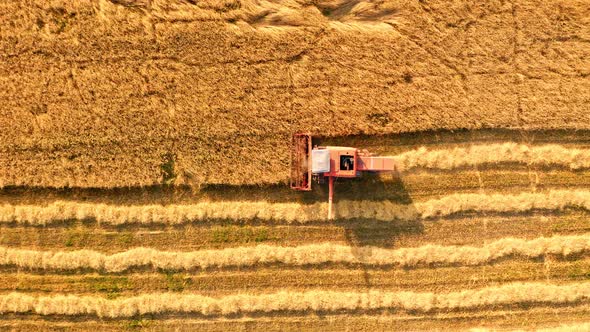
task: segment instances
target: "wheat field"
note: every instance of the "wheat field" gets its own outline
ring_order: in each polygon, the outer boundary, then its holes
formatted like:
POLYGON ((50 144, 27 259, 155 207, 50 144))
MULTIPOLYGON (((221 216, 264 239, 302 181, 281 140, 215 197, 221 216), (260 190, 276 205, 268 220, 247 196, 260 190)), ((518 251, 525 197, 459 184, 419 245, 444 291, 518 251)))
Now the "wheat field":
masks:
POLYGON ((163 183, 197 186, 208 184, 256 185, 281 183, 288 177, 289 141, 294 131, 310 131, 320 136, 379 135, 441 130, 482 129, 590 129, 589 94, 589 8, 586 0, 535 0, 493 1, 399 0, 370 1, 344 0, 290 1, 268 0, 91 0, 87 1, 43 0, 4 0, 0 5, 0 16, 7 24, 0 32, 0 187, 15 186, 100 188, 159 185, 163 183))
POLYGON ((590 3, 586 0, 376 0, 87 0, 0 0, 0 330, 15 331, 464 331, 590 331, 590 3), (335 220, 327 220, 327 186, 315 184, 312 192, 296 192, 288 189, 291 134, 302 131, 314 134, 314 145, 355 147, 395 159, 396 172, 336 181, 335 220))

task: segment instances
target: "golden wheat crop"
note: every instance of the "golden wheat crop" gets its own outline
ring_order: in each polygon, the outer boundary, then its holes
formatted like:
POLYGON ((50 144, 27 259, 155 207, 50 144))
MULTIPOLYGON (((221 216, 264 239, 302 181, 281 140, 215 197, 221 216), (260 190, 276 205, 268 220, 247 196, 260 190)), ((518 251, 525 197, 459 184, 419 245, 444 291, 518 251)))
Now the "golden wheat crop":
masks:
POLYGON ((313 310, 318 311, 361 310, 382 309, 386 308, 421 311, 427 312, 438 309, 457 309, 499 305, 529 303, 562 304, 590 299, 590 283, 576 283, 564 285, 555 285, 543 283, 516 283, 501 286, 447 293, 422 293, 405 291, 391 292, 375 290, 366 292, 313 291, 293 292, 284 291, 270 294, 248 295, 244 294, 232 295, 216 298, 192 294, 175 294, 171 293, 149 294, 111 300, 95 296, 56 295, 48 296, 34 296, 18 293, 0 295, 0 313, 25 313, 29 312, 45 315, 94 315, 113 318, 134 316, 140 314, 177 313, 196 313, 206 315, 228 315, 242 313, 313 310))
POLYGON ((468 326, 509 327, 554 326, 558 320, 570 324, 549 330, 590 330, 589 323, 573 324, 588 317, 590 285, 585 279, 590 232, 581 212, 534 219, 550 211, 572 208, 590 210, 590 189, 547 191, 553 187, 585 189, 590 173, 590 119, 590 8, 588 0, 447 1, 443 0, 148 0, 28 1, 0 1, 0 245, 0 330, 113 330, 141 328, 147 330, 454 330, 468 326), (427 146, 394 157, 402 170, 418 170, 400 183, 352 182, 348 200, 336 201, 336 223, 327 223, 327 203, 303 204, 321 196, 288 192, 291 134, 309 130, 320 141, 393 152, 427 146), (481 213, 459 220, 416 222, 469 211, 481 213), (399 197, 403 190, 415 202, 353 200, 399 197), (207 227, 216 218, 215 224, 266 224, 257 228, 207 227), (502 171, 480 168, 481 174, 465 168, 502 163, 502 171), (517 194, 536 176, 535 192, 517 194), (477 179, 488 194, 451 194, 455 191, 478 192, 477 179), (296 247, 254 246, 263 237, 271 243, 296 247), (438 177, 427 169, 457 169, 438 177), (466 146, 472 142, 509 142, 513 143, 466 146), (183 273, 165 274, 150 269, 175 269, 183 273), (362 247, 368 243, 381 246, 397 243, 395 248, 362 247), (225 267, 243 267, 225 271, 197 269, 225 267), (448 243, 471 246, 432 246, 432 242, 448 243), (237 242, 251 245, 220 250, 237 242), (511 215, 535 210, 533 217, 511 215), (504 284, 508 280, 545 282, 504 284), (555 254, 541 261, 520 261, 555 254), (536 238, 556 232, 567 236, 536 238), (528 173, 514 164, 531 165, 528 173), (264 264, 285 264, 281 270, 264 264))
POLYGON ((430 150, 424 147, 399 154, 393 157, 399 170, 404 171, 415 167, 434 169, 448 169, 485 164, 504 163, 509 162, 536 165, 556 165, 563 166, 573 169, 590 168, 590 149, 583 149, 569 148, 559 145, 552 144, 548 145, 533 146, 508 142, 510 143, 475 145, 465 148, 461 148, 430 150))
POLYGON ((170 180, 160 174, 161 166, 173 155, 175 184, 247 184, 276 183, 288 179, 289 135, 302 129, 326 136, 392 134, 444 129, 515 128, 522 129, 589 128, 587 63, 586 52, 587 4, 582 0, 572 2, 520 0, 516 7, 523 8, 515 19, 506 9, 507 3, 483 1, 448 5, 439 0, 424 7, 420 1, 271 1, 243 0, 171 1, 117 0, 65 1, 61 0, 25 5, 20 1, 3 1, 0 14, 7 28, 2 30, 0 67, 5 79, 0 82, 0 151, 0 186, 84 187, 88 188, 155 185, 170 180), (509 39, 514 33, 515 21, 520 28, 516 54, 509 39), (476 15, 478 27, 456 25, 476 15), (555 28, 565 23, 558 11, 570 18, 563 31, 555 28), (545 39, 551 38, 551 51, 545 51, 545 39))
MULTIPOLYGON (((46 206, 5 204, 0 207, 0 222, 8 223, 12 222, 35 225, 43 225, 53 222, 73 219, 82 220, 95 220, 100 223, 116 225, 131 223, 139 223, 143 224, 158 223, 176 224, 217 219, 242 220, 258 219, 268 221, 280 221, 290 223, 302 223, 325 220, 327 213, 327 203, 302 204, 298 203, 279 203, 239 201, 202 202, 183 205, 143 205, 125 206, 76 202, 72 201, 57 201, 46 206)), ((554 190, 542 193, 496 194, 465 193, 448 195, 441 198, 405 205, 389 201, 352 201, 344 200, 335 204, 336 218, 349 219, 363 218, 389 221, 398 219, 405 220, 446 216, 461 212, 472 211, 507 212, 523 212, 535 209, 560 210, 570 207, 575 208, 590 209, 590 191, 582 190, 554 190)))
POLYGON ((551 254, 566 256, 590 251, 590 234, 581 235, 545 237, 530 240, 507 238, 492 242, 481 247, 428 245, 412 248, 388 249, 367 246, 358 248, 328 243, 287 247, 263 245, 189 252, 174 252, 160 251, 149 248, 136 248, 124 252, 108 255, 91 250, 63 251, 59 252, 27 250, 0 247, 0 265, 14 265, 20 268, 70 270, 84 268, 118 272, 134 267, 149 266, 160 269, 188 270, 197 268, 243 266, 253 266, 258 264, 279 263, 291 265, 304 265, 330 263, 357 263, 371 265, 391 265, 414 266, 421 264, 453 264, 472 265, 481 264, 512 255, 519 255, 531 258, 551 254))

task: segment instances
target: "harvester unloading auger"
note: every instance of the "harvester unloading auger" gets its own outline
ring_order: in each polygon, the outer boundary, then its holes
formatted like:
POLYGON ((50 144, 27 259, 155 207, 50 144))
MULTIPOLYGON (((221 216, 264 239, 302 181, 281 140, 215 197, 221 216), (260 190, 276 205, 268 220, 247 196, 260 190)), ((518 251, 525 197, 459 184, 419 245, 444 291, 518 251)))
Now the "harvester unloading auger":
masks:
POLYGON ((373 172, 380 172, 395 171, 395 164, 392 157, 385 157, 371 156, 367 151, 361 151, 357 148, 333 146, 312 146, 312 135, 308 133, 297 133, 293 135, 291 158, 291 178, 290 185, 292 189, 302 191, 311 191, 313 179, 323 182, 327 176, 329 184, 329 198, 328 219, 333 219, 333 206, 334 178, 351 178, 360 177, 364 171, 373 172))

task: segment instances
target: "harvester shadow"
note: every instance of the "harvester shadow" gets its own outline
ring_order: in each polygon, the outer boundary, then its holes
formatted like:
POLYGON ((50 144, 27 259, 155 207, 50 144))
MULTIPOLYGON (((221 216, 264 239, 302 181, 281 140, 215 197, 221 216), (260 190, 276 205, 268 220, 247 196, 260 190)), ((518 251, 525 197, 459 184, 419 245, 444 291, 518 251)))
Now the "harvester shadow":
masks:
MULTIPOLYGON (((343 227, 347 241, 353 248, 366 247, 372 247, 393 248, 395 239, 403 235, 412 234, 422 234, 424 228, 421 220, 417 218, 412 220, 386 220, 388 221, 366 218, 360 219, 336 220, 335 224, 343 227)), ((339 182, 334 186, 337 193, 336 202, 339 200, 370 200, 374 201, 387 200, 397 204, 404 205, 404 210, 406 210, 412 215, 418 215, 416 208, 414 207, 412 199, 405 188, 402 179, 396 174, 389 181, 384 181, 379 175, 373 174, 369 174, 357 180, 339 182)))
MULTIPOLYGON (((395 240, 402 236, 423 234, 424 228, 421 220, 417 218, 412 220, 394 220, 386 221, 374 219, 364 218, 362 219, 349 219, 344 221, 336 219, 335 224, 342 227, 348 245, 352 247, 352 254, 360 261, 364 261, 371 256, 374 247, 387 248, 394 247, 395 240)), ((341 200, 389 200, 397 204, 403 204, 410 214, 418 216, 417 210, 398 173, 389 174, 393 177, 386 182, 381 175, 370 173, 360 178, 347 181, 342 181, 335 184, 336 201, 341 200)), ((363 269, 366 289, 371 289, 370 275, 368 271, 371 267, 364 264, 363 269)), ((328 191, 324 186, 317 192, 328 191)))

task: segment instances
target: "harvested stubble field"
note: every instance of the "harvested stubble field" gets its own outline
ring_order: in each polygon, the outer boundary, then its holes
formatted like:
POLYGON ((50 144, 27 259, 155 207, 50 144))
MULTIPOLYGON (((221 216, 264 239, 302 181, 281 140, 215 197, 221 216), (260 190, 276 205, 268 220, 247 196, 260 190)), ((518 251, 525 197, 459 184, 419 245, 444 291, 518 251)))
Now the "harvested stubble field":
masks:
POLYGON ((1 1, 0 7, 0 329, 31 330, 330 330, 545 329, 549 331, 588 330, 590 319, 590 121, 590 5, 587 1, 448 1, 420 0, 400 1, 112 0, 70 1, 1 1), (394 157, 400 172, 336 182, 336 220, 325 220, 327 188, 319 186, 304 194, 288 190, 289 136, 299 129, 319 134, 320 144, 353 146, 394 157))
POLYGON ((396 158, 401 170, 397 175, 368 176, 361 179, 337 183, 337 220, 325 221, 325 187, 301 195, 282 186, 208 186, 197 189, 180 186, 100 189, 76 188, 62 189, 19 187, 4 188, 0 197, 0 326, 27 329, 84 329, 212 330, 247 329, 291 330, 460 329, 586 329, 590 306, 590 227, 588 222, 590 207, 590 168, 587 161, 590 151, 586 131, 527 131, 489 130, 451 133, 324 138, 330 144, 346 140, 396 158))

